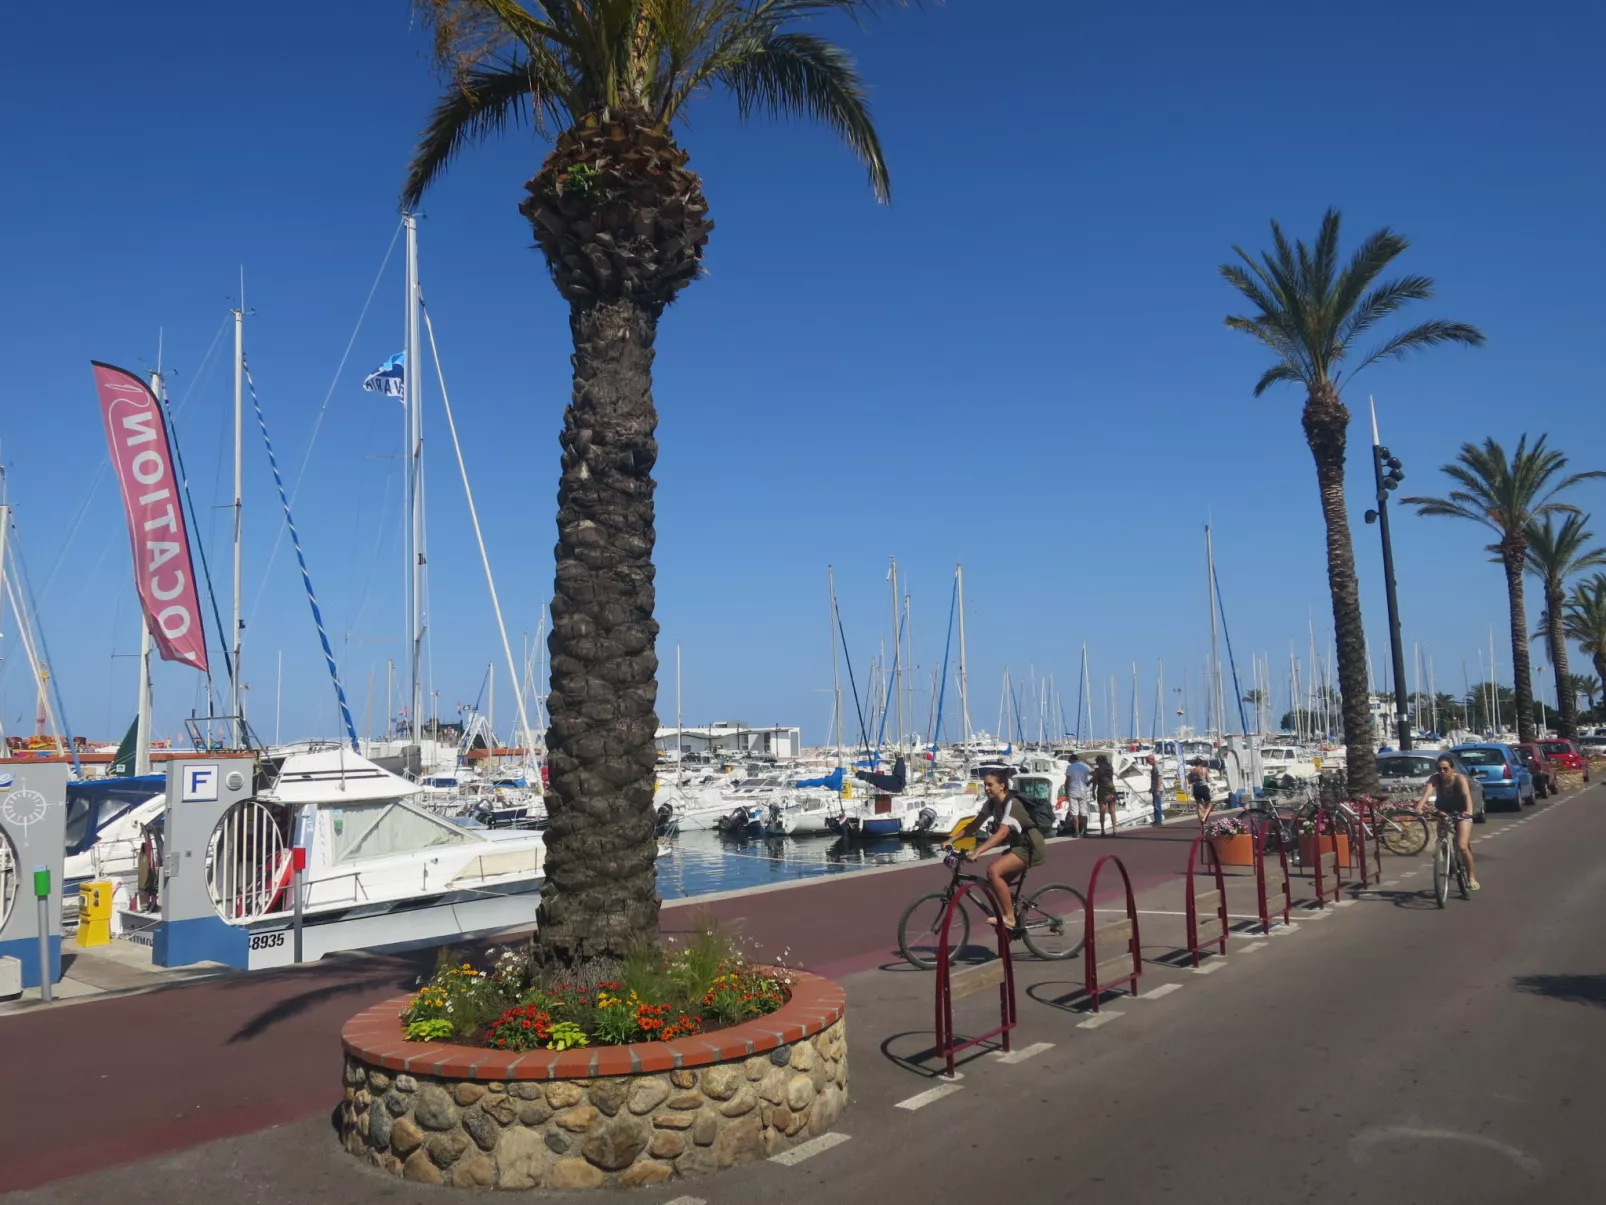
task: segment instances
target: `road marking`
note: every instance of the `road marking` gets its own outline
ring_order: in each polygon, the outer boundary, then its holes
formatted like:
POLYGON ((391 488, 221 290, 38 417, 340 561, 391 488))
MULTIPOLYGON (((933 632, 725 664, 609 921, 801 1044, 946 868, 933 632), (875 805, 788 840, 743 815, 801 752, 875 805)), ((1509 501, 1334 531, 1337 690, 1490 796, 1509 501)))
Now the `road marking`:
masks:
POLYGON ((1121 1012, 1105 1011, 1093 1015, 1078 1024, 1077 1028, 1090 1029, 1096 1029, 1122 1016, 1121 1012))
POLYGON ((1421 872, 1417 869, 1412 870, 1404 873, 1400 876, 1403 879, 1413 878, 1421 872))
POLYGON ((1240 952, 1244 954, 1257 952, 1267 947, 1265 942, 1254 942, 1243 947, 1240 952))
MULTIPOLYGON (((1168 916, 1187 916, 1186 911, 1152 910, 1139 910, 1139 915, 1168 916)), ((1259 920, 1258 914, 1229 914, 1229 920, 1259 920)))
POLYGON ((927 1090, 896 1104, 895 1107, 910 1111, 917 1110, 961 1090, 964 1085, 956 1083, 946 1083, 927 1090))
MULTIPOLYGON (((1335 906, 1340 907, 1345 907, 1353 905, 1356 901, 1354 898, 1345 898, 1335 901, 1335 906)), ((1393 885, 1392 883, 1386 885, 1393 885)))
POLYGON ((1277 937, 1296 934, 1299 930, 1299 923, 1290 921, 1289 923, 1274 926, 1270 931, 1262 936, 1277 937))
POLYGON ((1393 887, 1398 885, 1398 879, 1384 880, 1380 885, 1383 887, 1393 887))
POLYGON ((1331 914, 1323 909, 1310 909, 1299 914, 1306 920, 1324 919, 1331 915, 1331 914))
POLYGON ((1180 990, 1183 985, 1175 982, 1170 982, 1160 985, 1150 990, 1144 995, 1133 997, 1138 1000, 1150 1000, 1160 998, 1180 990))
POLYGON ((1192 969, 1192 973, 1199 975, 1204 975, 1213 973, 1221 969, 1228 964, 1224 961, 1210 961, 1192 969))
POLYGON ((706 1205, 706 1200, 690 1196, 682 1196, 673 1199, 666 1203, 666 1205, 706 1205))
POLYGON ((1017 1064, 1053 1048, 1054 1043, 1046 1042, 1040 1042, 1018 1050, 1007 1052, 999 1052, 996 1058, 997 1062, 1010 1065, 1017 1064))
MULTIPOLYGON (((850 1135, 843 1133, 834 1132, 824 1134, 800 1144, 790 1150, 770 1157, 770 1161, 790 1166, 800 1162, 849 1140, 850 1135)), ((697 1205, 705 1205, 701 1201, 697 1205)))

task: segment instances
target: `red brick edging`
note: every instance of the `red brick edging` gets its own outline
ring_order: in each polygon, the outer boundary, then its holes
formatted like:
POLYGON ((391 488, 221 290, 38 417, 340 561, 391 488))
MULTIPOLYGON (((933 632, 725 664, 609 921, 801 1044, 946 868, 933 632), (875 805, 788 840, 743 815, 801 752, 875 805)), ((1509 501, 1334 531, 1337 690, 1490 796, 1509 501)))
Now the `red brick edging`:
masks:
POLYGON ((696 1037, 556 1052, 543 1050, 512 1052, 435 1042, 421 1043, 403 1040, 400 1013, 412 999, 411 994, 391 998, 350 1018, 340 1034, 345 1053, 369 1065, 394 1071, 460 1080, 506 1081, 584 1079, 659 1073, 744 1059, 810 1038, 843 1018, 846 992, 834 982, 804 971, 784 971, 792 980, 790 999, 775 1014, 696 1037))

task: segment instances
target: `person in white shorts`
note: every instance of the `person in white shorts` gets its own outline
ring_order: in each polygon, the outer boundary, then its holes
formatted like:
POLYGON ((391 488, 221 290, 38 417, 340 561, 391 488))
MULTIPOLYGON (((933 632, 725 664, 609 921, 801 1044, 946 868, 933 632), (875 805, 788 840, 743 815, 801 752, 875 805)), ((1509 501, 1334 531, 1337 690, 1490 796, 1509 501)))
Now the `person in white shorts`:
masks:
POLYGON ((1092 799, 1090 785, 1092 773, 1091 768, 1079 758, 1078 754, 1072 753, 1065 774, 1064 786, 1068 804, 1067 819, 1074 837, 1086 836, 1088 819, 1092 810, 1092 799))

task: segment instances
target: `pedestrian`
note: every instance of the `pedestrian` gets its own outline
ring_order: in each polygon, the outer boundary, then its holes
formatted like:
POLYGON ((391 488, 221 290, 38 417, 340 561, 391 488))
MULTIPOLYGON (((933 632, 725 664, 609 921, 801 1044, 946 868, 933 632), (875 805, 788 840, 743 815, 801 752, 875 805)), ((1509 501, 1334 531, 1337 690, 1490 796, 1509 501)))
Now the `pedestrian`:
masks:
POLYGON ((1099 754, 1096 758, 1092 778, 1092 783, 1100 821, 1100 836, 1108 835, 1106 828, 1106 815, 1108 815, 1110 829, 1116 828, 1116 793, 1113 768, 1107 755, 1099 754))
POLYGON ((1162 796, 1161 770, 1158 757, 1151 753, 1147 759, 1149 770, 1149 784, 1152 808, 1152 825, 1158 827, 1163 825, 1164 815, 1162 796))
POLYGON ((1202 827, 1208 821, 1214 806, 1206 763, 1201 759, 1195 759, 1189 773, 1189 779, 1197 817, 1202 827))
POLYGON ((1090 809, 1090 781, 1092 777, 1092 770, 1077 754, 1072 752, 1065 773, 1064 785, 1068 804, 1066 821, 1071 837, 1085 837, 1090 809))

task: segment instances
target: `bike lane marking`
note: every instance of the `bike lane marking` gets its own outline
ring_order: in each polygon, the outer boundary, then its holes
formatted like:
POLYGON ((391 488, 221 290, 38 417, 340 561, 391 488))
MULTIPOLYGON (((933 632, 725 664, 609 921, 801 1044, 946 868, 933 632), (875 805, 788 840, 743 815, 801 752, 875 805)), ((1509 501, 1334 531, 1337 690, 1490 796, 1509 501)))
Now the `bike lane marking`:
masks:
POLYGON ((1151 1000, 1160 998, 1173 993, 1181 989, 1183 985, 1175 982, 1168 982, 1148 990, 1142 995, 1131 998, 1135 1000, 1151 1000))
POLYGON ((947 1083, 927 1090, 898 1103, 894 1107, 910 1111, 917 1110, 962 1090, 963 1084, 947 1083))
POLYGON ((1240 953, 1247 954, 1258 952, 1266 947, 1266 942, 1253 942, 1241 948, 1240 953))
POLYGON ((1053 1048, 1055 1044, 1050 1042, 1039 1042, 1018 1050, 1006 1052, 998 1052, 995 1061, 1002 1064, 1011 1065, 1017 1064, 1053 1048))
POLYGON ((824 1134, 809 1140, 789 1150, 770 1157, 769 1161, 788 1166, 792 1166, 849 1140, 851 1135, 838 1132, 824 1134))
POLYGON ((1086 1029, 1097 1029, 1121 1017, 1124 1013, 1112 1011, 1104 1011, 1093 1015, 1085 1020, 1078 1023, 1077 1028, 1086 1029))

